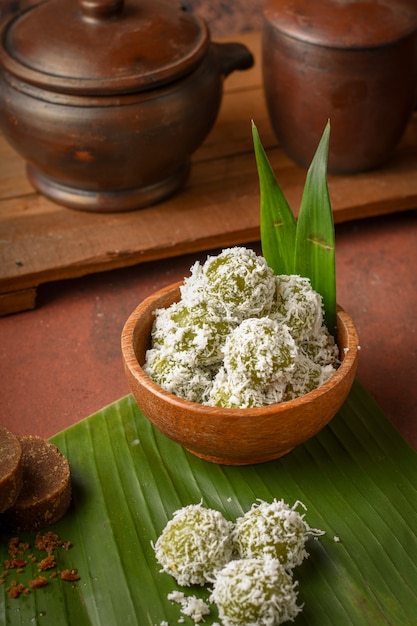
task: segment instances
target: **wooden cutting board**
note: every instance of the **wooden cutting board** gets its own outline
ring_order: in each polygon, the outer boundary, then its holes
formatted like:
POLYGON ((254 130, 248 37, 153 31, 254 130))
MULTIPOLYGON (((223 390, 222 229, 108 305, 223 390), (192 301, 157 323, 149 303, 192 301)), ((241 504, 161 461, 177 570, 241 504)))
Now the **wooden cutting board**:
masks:
MULTIPOLYGON (((172 198, 158 205, 129 213, 107 214, 84 213, 59 206, 35 192, 26 178, 24 162, 8 145, 0 134, 0 316, 35 307, 37 286, 49 281, 77 277, 87 274, 203 250, 259 240, 259 188, 251 134, 251 119, 255 121, 272 165, 293 211, 297 214, 306 172, 291 161, 277 144, 269 122, 263 95, 259 33, 246 33, 227 38, 246 44, 256 57, 252 70, 234 73, 225 80, 222 106, 215 126, 205 142, 193 157, 191 175, 184 189, 172 198)), ((406 134, 388 165, 373 172, 351 176, 329 176, 329 188, 336 222, 417 208, 417 113, 409 124, 406 134)))

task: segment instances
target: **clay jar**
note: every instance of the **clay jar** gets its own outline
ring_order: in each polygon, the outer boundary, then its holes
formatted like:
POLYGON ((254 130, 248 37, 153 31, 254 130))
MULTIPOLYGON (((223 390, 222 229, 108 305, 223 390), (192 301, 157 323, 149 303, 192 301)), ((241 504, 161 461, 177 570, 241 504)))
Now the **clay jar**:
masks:
POLYGON ((265 0, 262 38, 262 60, 265 94, 271 122, 279 142, 290 157, 305 168, 309 165, 328 119, 331 124, 329 159, 329 171, 338 174, 360 172, 380 166, 389 158, 404 132, 416 104, 417 82, 417 0, 265 0))
POLYGON ((7 140, 27 162, 29 177, 35 188, 53 200, 66 206, 89 211, 124 211, 144 207, 162 200, 177 191, 185 182, 189 172, 191 155, 200 146, 215 122, 221 102, 223 79, 233 70, 250 68, 254 60, 247 48, 239 44, 217 44, 211 41, 206 24, 171 0, 47 0, 14 17, 4 28, 0 53, 0 125, 7 140))

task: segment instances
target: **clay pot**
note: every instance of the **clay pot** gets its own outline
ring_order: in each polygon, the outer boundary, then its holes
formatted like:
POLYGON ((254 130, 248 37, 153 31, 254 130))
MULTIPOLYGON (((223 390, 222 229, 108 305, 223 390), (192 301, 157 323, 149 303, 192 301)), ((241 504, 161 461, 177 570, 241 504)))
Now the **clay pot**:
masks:
POLYGON ((309 165, 326 123, 330 118, 331 132, 329 155, 329 171, 333 173, 351 173, 368 170, 381 165, 389 158, 402 136, 416 104, 417 94, 417 0, 306 0, 265 0, 262 38, 262 64, 266 99, 272 126, 280 143, 291 158, 304 167, 309 165))
POLYGON ((211 42, 206 24, 170 0, 48 0, 18 15, 5 25, 0 53, 0 125, 7 140, 27 162, 29 179, 39 191, 55 201, 72 208, 95 211, 122 211, 140 208, 160 201, 179 189, 187 179, 192 153, 200 146, 215 122, 221 102, 223 79, 233 70, 250 68, 254 59, 245 46, 238 44, 217 44, 211 42))
POLYGON ((333 418, 344 402, 353 384, 358 362, 358 335, 353 321, 343 309, 338 309, 338 341, 342 362, 336 372, 321 387, 296 399, 262 407, 235 409, 207 406, 182 399, 167 392, 148 377, 142 368, 146 352, 151 343, 151 332, 155 309, 165 308, 180 298, 180 282, 164 288, 145 299, 128 318, 123 329, 121 342, 124 367, 130 389, 143 413, 160 431, 195 455, 209 461, 227 465, 244 465, 268 461, 282 456, 317 433, 333 418))

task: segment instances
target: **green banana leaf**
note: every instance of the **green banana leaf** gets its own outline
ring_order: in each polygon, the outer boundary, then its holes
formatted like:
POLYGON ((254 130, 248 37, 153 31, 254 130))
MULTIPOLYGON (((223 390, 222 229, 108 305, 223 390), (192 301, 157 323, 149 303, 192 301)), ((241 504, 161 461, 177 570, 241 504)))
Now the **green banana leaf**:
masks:
MULTIPOLYGON (((80 580, 74 583, 52 580, 48 586, 16 599, 9 599, 4 585, 0 585, 0 624, 7 626, 27 625, 42 626, 159 626, 164 619, 173 626, 181 616, 179 606, 167 600, 167 594, 178 587, 171 577, 160 572, 151 546, 175 510, 187 504, 199 502, 222 511, 229 519, 234 519, 250 508, 255 499, 281 498, 291 504, 300 499, 307 507, 306 518, 310 526, 324 530, 326 534, 308 542, 309 557, 295 572, 304 609, 294 622, 295 626, 417 626, 417 454, 404 441, 357 380, 346 402, 336 417, 316 436, 281 459, 258 465, 239 467, 219 466, 196 458, 155 430, 142 414, 130 395, 53 437, 53 441, 69 459, 72 468, 73 500, 69 511, 53 528, 61 538, 73 542, 73 548, 58 552, 59 568, 79 568, 80 580)), ((7 535, 2 534, 0 548, 0 564, 7 558, 7 535)), ((198 587, 183 591, 207 599, 207 589, 198 587)), ((215 611, 204 622, 212 625, 217 617, 215 611)), ((34 534, 25 534, 20 537, 33 542, 34 534)), ((30 571, 24 572, 22 582, 28 581, 30 571)), ((194 623, 186 616, 184 624, 194 623)))

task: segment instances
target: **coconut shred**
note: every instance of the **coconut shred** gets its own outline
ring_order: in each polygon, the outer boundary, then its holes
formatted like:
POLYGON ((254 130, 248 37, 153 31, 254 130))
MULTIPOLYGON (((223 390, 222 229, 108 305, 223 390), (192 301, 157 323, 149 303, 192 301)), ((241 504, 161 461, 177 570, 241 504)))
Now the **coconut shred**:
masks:
POLYGON ((234 247, 223 250, 218 256, 209 256, 204 264, 195 263, 180 289, 181 299, 167 308, 156 310, 152 333, 152 347, 147 351, 144 371, 166 391, 185 399, 207 405, 228 408, 245 408, 263 406, 296 398, 317 388, 332 376, 339 364, 338 347, 323 321, 323 305, 321 296, 312 288, 309 279, 296 275, 275 275, 263 257, 244 247, 234 247))

